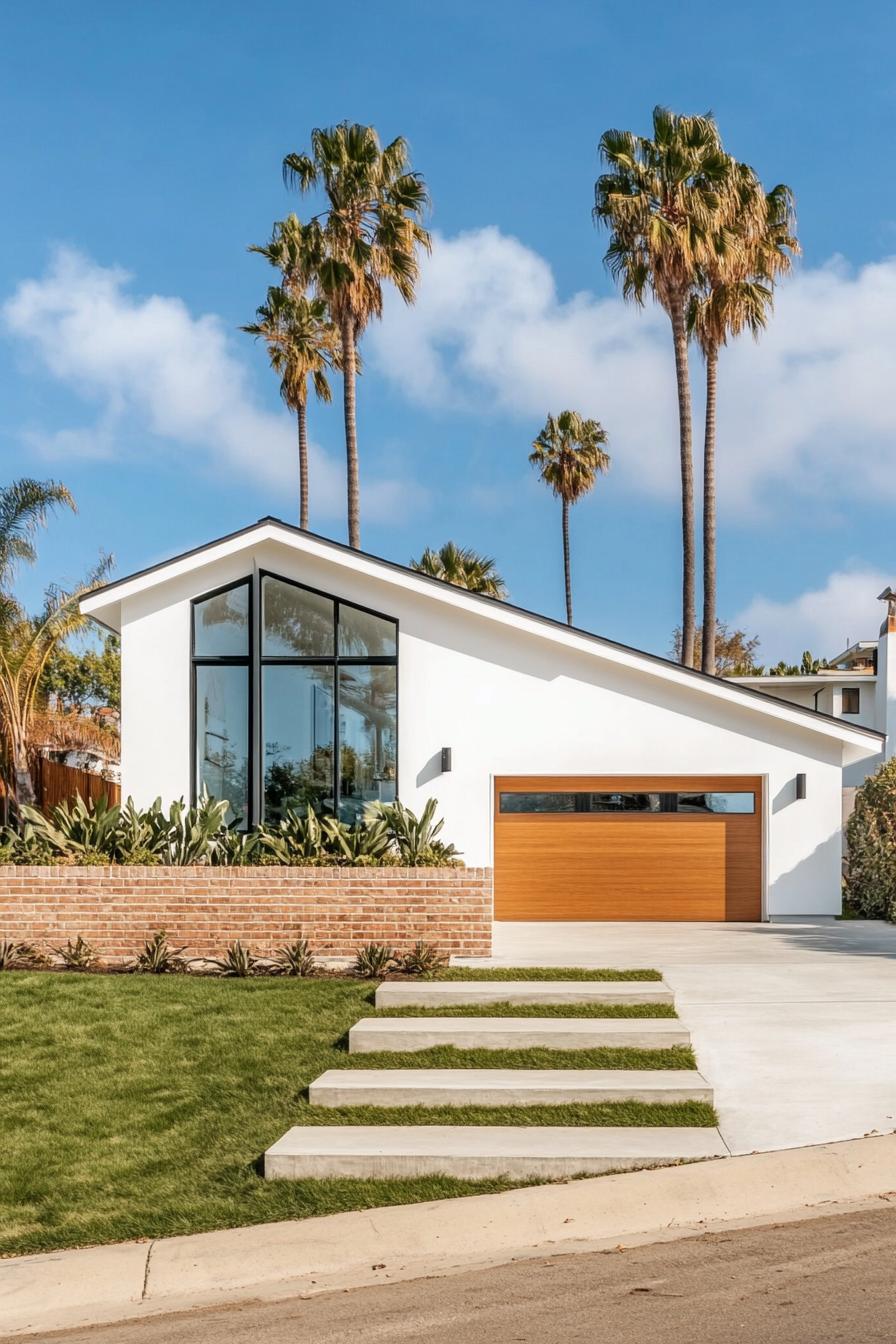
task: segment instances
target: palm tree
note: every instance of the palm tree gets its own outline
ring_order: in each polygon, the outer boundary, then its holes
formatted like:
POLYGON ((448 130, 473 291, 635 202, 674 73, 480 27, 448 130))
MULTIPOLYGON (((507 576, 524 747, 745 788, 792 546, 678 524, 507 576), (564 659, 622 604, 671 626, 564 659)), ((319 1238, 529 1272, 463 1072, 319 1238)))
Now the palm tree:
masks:
POLYGON ((33 539, 39 528, 45 526, 50 512, 62 504, 75 511, 76 505, 68 489, 59 482, 21 478, 0 489, 0 593, 7 593, 16 568, 21 563, 32 563, 37 559, 33 539))
POLYGON ((427 547, 419 559, 411 561, 411 568, 416 571, 477 593, 503 600, 509 595, 506 584, 496 569, 494 559, 480 555, 471 548, 461 548, 449 540, 437 551, 427 547))
POLYGON ((304 193, 321 186, 328 201, 327 208, 306 227, 305 258, 312 260, 315 290, 326 302, 340 334, 347 464, 348 533, 350 546, 360 548, 360 502, 356 416, 356 351, 358 340, 370 320, 382 316, 384 281, 394 285, 407 305, 414 301, 419 268, 419 248, 430 251, 431 237, 421 223, 430 198, 421 174, 410 171, 407 142, 399 137, 383 148, 373 127, 343 122, 333 128, 312 130, 310 155, 291 153, 283 161, 284 181, 304 193))
POLYGON ((595 183, 594 220, 612 231, 605 261, 614 278, 621 280, 624 297, 642 306, 649 292, 670 317, 674 344, 679 414, 679 437, 682 507, 682 663, 692 664, 695 634, 695 553, 691 405, 688 366, 687 308, 698 270, 723 211, 723 191, 730 172, 730 160, 723 150, 717 126, 711 116, 681 116, 659 106, 653 111, 653 138, 643 137, 628 131, 609 130, 600 138, 599 153, 608 170, 595 183))
POLYGON ((32 725, 38 706, 40 684, 48 661, 62 642, 90 621, 80 611, 80 600, 105 580, 111 567, 111 557, 103 557, 83 582, 70 592, 54 586, 47 590, 43 609, 37 617, 29 617, 14 597, 6 594, 4 618, 0 626, 0 707, 4 742, 12 768, 16 802, 33 806, 36 800, 29 759, 32 725))
MULTIPOLYGON (((22 610, 10 590, 18 564, 35 562, 34 536, 40 527, 45 526, 50 512, 63 505, 75 510, 75 503, 68 489, 59 482, 22 478, 0 488, 0 634, 19 619, 22 610)), ((2 750, 2 772, 5 779, 10 772, 10 738, 6 717, 0 700, 0 746, 2 750)), ((3 792, 3 817, 8 820, 8 791, 3 792)))
POLYGON ((688 323, 704 354, 706 377, 703 528, 703 606, 701 668, 714 675, 716 671, 717 591, 716 552, 716 437, 717 379, 719 351, 728 340, 748 329, 756 340, 766 325, 773 306, 776 279, 791 270, 794 256, 798 254, 793 192, 782 183, 766 194, 748 165, 733 163, 729 199, 730 216, 716 236, 713 247, 701 267, 697 286, 690 303, 688 323))
POLYGON ((609 470, 610 457, 603 447, 607 442, 607 434, 598 421, 584 418, 577 412, 566 409, 556 417, 549 415, 545 425, 533 443, 529 461, 537 468, 539 477, 562 502, 562 530, 567 623, 572 626, 573 618, 569 533, 569 508, 594 488, 598 475, 609 470))
POLYGON ((307 530, 309 523, 309 489, 307 420, 308 379, 311 378, 317 398, 326 403, 332 399, 326 373, 333 363, 337 342, 336 330, 329 320, 324 300, 288 293, 282 286, 270 286, 266 302, 256 309, 256 321, 240 329, 266 341, 271 368, 281 376, 280 391, 284 402, 296 414, 298 430, 299 470, 299 509, 300 527, 307 530))

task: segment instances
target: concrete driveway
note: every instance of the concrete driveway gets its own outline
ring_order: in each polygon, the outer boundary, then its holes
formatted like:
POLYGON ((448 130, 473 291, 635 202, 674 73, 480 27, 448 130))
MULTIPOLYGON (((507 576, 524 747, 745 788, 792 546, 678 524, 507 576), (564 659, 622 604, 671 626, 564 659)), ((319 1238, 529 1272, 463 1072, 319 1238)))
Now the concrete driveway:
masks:
POLYGON ((496 923, 492 964, 656 967, 674 990, 679 1014, 691 1031, 699 1066, 714 1088, 721 1132, 733 1154, 800 1146, 896 1131, 896 927, 875 921, 817 919, 755 924, 643 923, 496 923))

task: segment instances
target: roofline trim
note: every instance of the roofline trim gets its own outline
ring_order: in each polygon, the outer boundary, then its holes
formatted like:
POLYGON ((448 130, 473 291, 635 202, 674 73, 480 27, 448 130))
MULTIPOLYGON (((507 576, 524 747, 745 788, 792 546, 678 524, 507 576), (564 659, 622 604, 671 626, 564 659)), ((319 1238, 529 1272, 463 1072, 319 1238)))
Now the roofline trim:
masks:
POLYGON ((166 570, 189 566, 189 562, 256 533, 260 539, 277 540, 276 531, 284 532, 289 543, 299 539, 377 569, 385 569, 412 581, 415 587, 429 590, 454 606, 481 611, 495 619, 513 617, 545 627, 558 639, 572 648, 581 640, 587 650, 596 644, 607 652, 648 663, 669 680, 694 686, 731 703, 752 700, 756 709, 856 744, 866 745, 870 739, 883 742, 886 734, 856 725, 847 725, 834 716, 786 701, 763 691, 681 665, 659 655, 636 648, 499 599, 475 593, 390 560, 351 547, 269 515, 252 524, 102 586, 83 599, 80 607, 87 616, 102 610, 115 601, 147 588, 146 580, 166 570))

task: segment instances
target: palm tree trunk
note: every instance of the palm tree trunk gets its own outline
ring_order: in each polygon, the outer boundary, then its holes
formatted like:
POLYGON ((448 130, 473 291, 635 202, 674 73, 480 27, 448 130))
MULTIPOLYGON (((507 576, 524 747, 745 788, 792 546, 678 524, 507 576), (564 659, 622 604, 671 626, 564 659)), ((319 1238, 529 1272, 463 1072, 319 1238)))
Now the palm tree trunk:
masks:
POLYGON ((685 297, 681 296, 670 308, 674 345, 679 409, 681 486, 682 494, 682 624, 681 663, 685 666, 693 667, 695 639, 695 545, 691 402, 688 369, 688 338, 685 319, 685 297))
POLYGON ((566 602, 567 624, 571 626, 573 622, 569 532, 569 502, 563 497, 562 502, 562 528, 566 602))
POLYGON ((714 344, 706 351, 706 394, 703 501, 703 606, 701 667, 706 672, 716 675, 716 604, 717 600, 716 531, 716 489, 715 466, 718 346, 714 344))
POLYGON ((341 325, 345 430, 347 465, 347 505, 349 545, 356 549, 361 549, 358 457, 356 423, 356 398, 355 394, 356 372, 355 332, 353 318, 349 315, 343 318, 341 325))
POLYGON ((299 470, 299 502, 300 528, 307 530, 309 525, 308 496, 309 483, 308 478, 307 410, 305 403, 299 403, 296 408, 298 431, 299 470))
POLYGON ((27 747, 23 744, 13 743, 13 765, 16 801, 20 805, 36 806, 37 799, 28 758, 27 747))

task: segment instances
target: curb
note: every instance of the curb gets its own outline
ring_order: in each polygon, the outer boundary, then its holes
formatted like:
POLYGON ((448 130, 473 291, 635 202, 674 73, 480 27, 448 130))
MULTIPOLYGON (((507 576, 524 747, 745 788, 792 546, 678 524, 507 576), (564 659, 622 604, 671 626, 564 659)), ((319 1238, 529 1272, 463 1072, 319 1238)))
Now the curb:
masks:
POLYGON ((838 1205, 866 1205, 896 1199, 896 1134, 811 1147, 735 1157, 487 1195, 362 1211, 199 1234, 0 1260, 0 1333, 9 1338, 243 1301, 303 1296, 504 1263, 521 1258, 604 1249, 701 1234, 722 1225, 767 1222, 834 1213, 838 1205))

